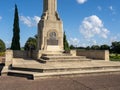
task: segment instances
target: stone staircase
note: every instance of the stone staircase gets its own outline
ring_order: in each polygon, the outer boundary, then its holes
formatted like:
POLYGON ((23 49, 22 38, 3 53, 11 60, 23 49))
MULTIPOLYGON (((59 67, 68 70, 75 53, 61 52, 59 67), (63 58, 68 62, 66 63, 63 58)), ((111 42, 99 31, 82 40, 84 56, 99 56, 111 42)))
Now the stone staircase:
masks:
POLYGON ((57 77, 79 76, 98 74, 119 73, 120 71, 120 63, 118 62, 109 62, 101 60, 93 61, 95 60, 88 59, 84 56, 72 56, 69 54, 43 54, 41 58, 40 59, 36 61, 31 59, 27 59, 15 58, 11 67, 8 72, 8 75, 16 76, 25 77, 32 79, 46 78, 57 77))
POLYGON ((87 61, 91 61, 92 60, 88 59, 84 56, 73 56, 70 54, 43 54, 41 58, 39 59, 41 60, 37 60, 44 63, 58 62, 64 62, 62 63, 69 62, 80 62, 85 61, 83 62, 87 61))

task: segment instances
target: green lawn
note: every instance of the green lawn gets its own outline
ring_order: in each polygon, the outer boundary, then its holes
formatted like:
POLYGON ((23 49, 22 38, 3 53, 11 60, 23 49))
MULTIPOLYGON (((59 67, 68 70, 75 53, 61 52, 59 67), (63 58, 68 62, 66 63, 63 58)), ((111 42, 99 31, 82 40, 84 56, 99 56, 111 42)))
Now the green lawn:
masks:
POLYGON ((120 61, 120 54, 115 55, 117 54, 110 54, 110 60, 113 61, 120 61))

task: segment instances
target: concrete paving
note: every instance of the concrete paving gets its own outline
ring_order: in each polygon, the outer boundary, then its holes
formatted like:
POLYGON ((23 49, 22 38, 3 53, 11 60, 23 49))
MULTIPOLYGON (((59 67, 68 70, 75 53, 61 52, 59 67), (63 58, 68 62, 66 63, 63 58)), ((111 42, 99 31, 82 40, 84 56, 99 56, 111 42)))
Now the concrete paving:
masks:
POLYGON ((16 77, 10 77, 8 76, 0 77, 0 90, 120 90, 120 74, 109 74, 107 75, 103 75, 91 76, 77 77, 69 78, 71 77, 67 78, 69 77, 63 78, 58 78, 44 79, 32 80, 28 80, 24 78, 16 77))

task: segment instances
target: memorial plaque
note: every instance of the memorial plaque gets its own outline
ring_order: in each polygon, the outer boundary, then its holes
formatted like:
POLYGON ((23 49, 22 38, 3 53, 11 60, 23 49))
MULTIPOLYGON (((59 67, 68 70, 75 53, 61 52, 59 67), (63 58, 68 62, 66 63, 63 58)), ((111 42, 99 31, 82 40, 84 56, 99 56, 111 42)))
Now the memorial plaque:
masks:
POLYGON ((56 38, 56 33, 54 32, 50 32, 49 35, 49 39, 47 41, 47 45, 58 45, 58 40, 56 38))
POLYGON ((47 45, 58 45, 58 40, 56 40, 48 39, 47 41, 47 45))

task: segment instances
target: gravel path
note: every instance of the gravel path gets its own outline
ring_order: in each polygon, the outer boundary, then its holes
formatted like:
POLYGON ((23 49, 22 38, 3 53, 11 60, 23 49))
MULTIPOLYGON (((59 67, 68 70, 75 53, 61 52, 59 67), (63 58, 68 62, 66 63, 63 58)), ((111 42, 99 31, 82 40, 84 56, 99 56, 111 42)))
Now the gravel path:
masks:
POLYGON ((120 74, 115 74, 117 75, 113 74, 115 75, 108 75, 92 76, 79 77, 65 78, 57 78, 45 79, 33 80, 35 81, 31 80, 27 80, 26 78, 14 77, 7 76, 1 77, 0 75, 0 90, 120 90, 120 74))

